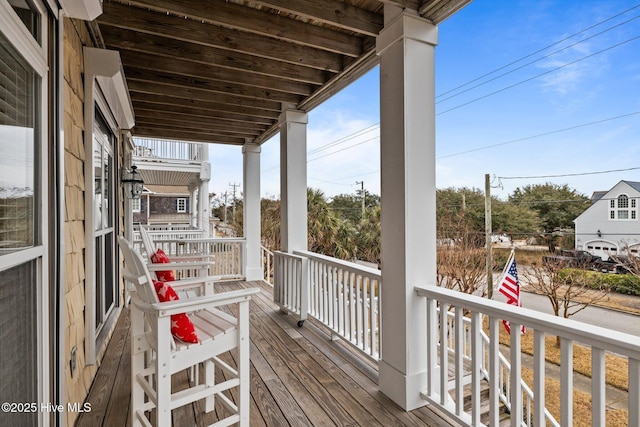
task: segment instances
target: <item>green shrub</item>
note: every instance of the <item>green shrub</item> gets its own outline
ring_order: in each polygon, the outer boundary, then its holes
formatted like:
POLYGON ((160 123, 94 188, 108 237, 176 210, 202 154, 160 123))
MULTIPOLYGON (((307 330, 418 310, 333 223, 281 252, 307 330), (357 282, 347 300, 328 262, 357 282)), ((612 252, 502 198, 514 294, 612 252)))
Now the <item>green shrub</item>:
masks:
POLYGON ((564 279, 577 279, 587 284, 595 289, 608 289, 612 292, 629 295, 640 296, 640 277, 630 274, 615 274, 595 272, 576 269, 567 268, 560 271, 560 276, 564 279))

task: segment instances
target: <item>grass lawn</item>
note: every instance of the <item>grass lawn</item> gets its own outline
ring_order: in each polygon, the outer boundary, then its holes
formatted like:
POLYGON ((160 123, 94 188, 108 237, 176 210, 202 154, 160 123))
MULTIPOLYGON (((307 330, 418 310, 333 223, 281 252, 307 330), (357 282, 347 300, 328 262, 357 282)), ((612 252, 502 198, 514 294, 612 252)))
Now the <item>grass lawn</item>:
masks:
MULTIPOLYGON (((626 359, 607 353, 605 366, 606 376, 606 383, 622 390, 628 390, 628 363, 626 359)), ((591 426, 591 398, 590 394, 574 390, 574 403, 573 407, 574 421, 574 426, 591 426)), ((545 377, 546 407, 556 419, 560 421, 560 382, 554 378, 545 377)), ((591 378, 591 354, 590 349, 578 344, 574 344, 573 353, 574 372, 580 373, 591 378)), ((550 363, 560 365, 561 355, 560 348, 556 346, 556 336, 545 336, 545 359, 550 363)), ((620 409, 607 409, 607 426, 620 426, 628 424, 628 411, 620 409)), ((528 329, 526 333, 521 337, 521 345, 522 353, 533 355, 533 342, 534 334, 532 329, 528 329)), ((522 377, 529 386, 533 387, 533 370, 522 368, 522 377)), ((500 343, 509 346, 510 338, 505 329, 500 324, 500 343)), ((485 320, 485 333, 489 331, 485 320)))

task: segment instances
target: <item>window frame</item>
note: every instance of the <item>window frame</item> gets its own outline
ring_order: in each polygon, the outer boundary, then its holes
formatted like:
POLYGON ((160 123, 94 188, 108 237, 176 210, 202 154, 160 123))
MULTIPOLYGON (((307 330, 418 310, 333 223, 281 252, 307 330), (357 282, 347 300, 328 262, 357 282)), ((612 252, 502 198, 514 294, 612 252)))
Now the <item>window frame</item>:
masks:
POLYGON ((608 221, 638 221, 638 216, 637 212, 638 208, 637 197, 632 197, 625 193, 621 193, 616 196, 611 198, 610 201, 608 211, 608 221))
MULTIPOLYGON (((50 344, 49 309, 49 253, 48 246, 49 220, 49 155, 48 142, 49 120, 48 107, 53 100, 49 99, 49 48, 50 44, 49 15, 45 4, 39 0, 29 2, 40 12, 39 27, 40 41, 36 40, 24 24, 7 0, 0 0, 0 30, 11 46, 18 51, 24 60, 38 76, 36 102, 33 109, 37 113, 34 137, 34 166, 35 170, 34 185, 39 187, 38 192, 34 187, 34 239, 33 246, 20 250, 0 254, 0 272, 34 261, 36 270, 35 313, 37 350, 35 371, 38 402, 50 402, 51 377, 49 355, 50 344)), ((39 425, 47 425, 49 415, 43 410, 36 415, 39 425)))
POLYGON ((187 213, 187 198, 177 198, 176 201, 176 212, 179 213, 187 213), (181 206, 182 204, 182 208, 181 206))

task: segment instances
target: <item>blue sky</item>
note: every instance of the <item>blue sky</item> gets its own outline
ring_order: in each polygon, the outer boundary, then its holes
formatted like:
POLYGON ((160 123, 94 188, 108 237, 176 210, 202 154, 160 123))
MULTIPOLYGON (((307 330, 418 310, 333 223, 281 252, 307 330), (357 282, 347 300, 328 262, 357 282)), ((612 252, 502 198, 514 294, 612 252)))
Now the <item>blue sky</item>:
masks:
MULTIPOLYGON (((528 0, 500 1, 476 0, 439 26, 439 44, 436 48, 436 181, 438 188, 455 187, 484 188, 484 174, 494 175, 492 194, 504 199, 518 187, 549 182, 568 185, 586 196, 597 190, 608 190, 621 180, 640 181, 640 2, 616 0, 610 1, 528 0), (632 170, 598 174, 590 173, 622 169, 632 170)), ((379 134, 379 80, 376 68, 309 114, 308 137, 308 186, 322 190, 327 196, 354 192, 361 187, 355 181, 363 181, 367 191, 379 194, 380 183, 379 134)), ((210 189, 218 194, 230 191, 229 183, 242 183, 242 156, 239 147, 210 147, 213 174, 210 189)), ((263 197, 279 197, 279 136, 262 145, 261 187, 263 197)))

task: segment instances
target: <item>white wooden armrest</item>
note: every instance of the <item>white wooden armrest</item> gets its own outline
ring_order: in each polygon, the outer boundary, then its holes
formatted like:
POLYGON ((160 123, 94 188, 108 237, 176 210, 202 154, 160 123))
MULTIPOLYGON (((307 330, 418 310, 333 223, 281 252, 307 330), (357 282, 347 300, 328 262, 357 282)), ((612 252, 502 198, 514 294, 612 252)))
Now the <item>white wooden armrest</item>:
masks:
POLYGON ((213 264, 216 263, 213 261, 214 255, 198 254, 194 254, 192 255, 168 255, 171 262, 209 262, 213 264))
POLYGON ((259 288, 250 288, 216 294, 198 297, 185 300, 182 300, 152 304, 152 308, 157 311, 159 318, 181 313, 187 313, 223 305, 227 305, 250 300, 252 295, 260 292, 259 288))
POLYGON ((213 282, 220 281, 220 276, 206 276, 204 277, 196 277, 183 279, 167 282, 172 287, 177 291, 179 289, 199 287, 205 286, 208 283, 213 282))
POLYGON ((178 262, 160 263, 156 263, 148 264, 148 270, 151 271, 176 270, 191 270, 195 268, 202 268, 209 267, 215 265, 215 262, 209 261, 190 261, 188 262, 178 262))

